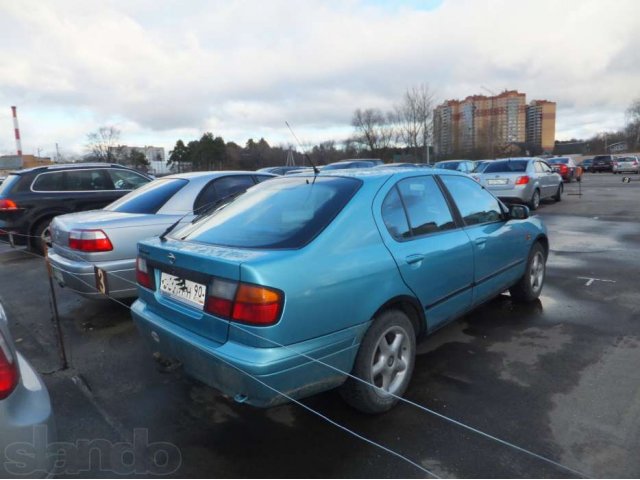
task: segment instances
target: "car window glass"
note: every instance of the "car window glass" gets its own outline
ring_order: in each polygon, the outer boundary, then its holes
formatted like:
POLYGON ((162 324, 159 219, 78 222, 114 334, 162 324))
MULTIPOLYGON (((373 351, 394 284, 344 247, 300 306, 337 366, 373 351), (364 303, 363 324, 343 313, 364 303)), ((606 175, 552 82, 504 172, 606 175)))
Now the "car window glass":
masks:
POLYGON ((278 177, 268 182, 259 183, 227 205, 178 231, 172 233, 172 237, 210 244, 246 248, 298 248, 304 246, 314 238, 333 220, 349 201, 362 184, 359 179, 338 177, 318 177, 312 182, 306 177, 278 177))
POLYGON ((65 191, 96 191, 113 190, 113 184, 110 178, 106 173, 105 169, 97 169, 93 170, 70 170, 65 173, 65 191))
POLYGON ((392 237, 397 240, 408 239, 411 235, 408 223, 407 218, 400 196, 396 187, 394 187, 387 195, 383 201, 381 215, 387 229, 392 237))
POLYGON ((208 206, 221 199, 238 192, 243 191, 254 185, 254 181, 252 177, 248 175, 234 175, 219 178, 212 181, 205 187, 194 203, 195 210, 208 206))
POLYGON ((44 173, 39 175, 35 180, 32 187, 34 191, 65 191, 64 176, 64 172, 54 172, 52 173, 44 173))
POLYGON ((107 206, 105 210, 128 213, 147 214, 154 214, 158 212, 163 205, 188 183, 187 179, 167 178, 153 181, 127 194, 123 197, 107 206))
POLYGON ((545 162, 539 162, 541 165, 544 172, 549 173, 553 172, 552 168, 545 162))
POLYGON ((110 169, 109 172, 115 188, 117 190, 133 190, 149 182, 149 179, 132 171, 116 169, 110 169))
POLYGON ((484 171, 484 173, 498 173, 505 172, 503 173, 518 172, 525 172, 527 168, 529 161, 527 160, 503 160, 497 161, 497 160, 490 163, 484 171))
POLYGON ((454 220, 446 202, 435 180, 432 176, 423 176, 404 179, 398 182, 398 188, 406 209, 410 225, 413 235, 417 236, 451 229, 455 228, 454 220))
POLYGON ((255 175, 255 179, 256 179, 258 183, 267 180, 274 178, 274 177, 266 175, 255 175))
POLYGON ((474 225, 502 220, 502 213, 499 202, 476 182, 469 178, 461 176, 443 175, 441 178, 453 198, 466 225, 474 225))

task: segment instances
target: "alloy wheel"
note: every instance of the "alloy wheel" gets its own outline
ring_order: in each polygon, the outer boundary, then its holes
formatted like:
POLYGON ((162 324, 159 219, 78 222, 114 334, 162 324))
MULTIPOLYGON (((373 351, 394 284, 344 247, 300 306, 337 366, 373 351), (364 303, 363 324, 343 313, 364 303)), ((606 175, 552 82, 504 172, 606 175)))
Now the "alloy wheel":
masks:
POLYGON ((411 344, 408 333, 401 326, 392 326, 385 331, 378 339, 371 362, 371 378, 373 384, 385 393, 393 395, 400 391, 405 379, 411 359, 411 344))

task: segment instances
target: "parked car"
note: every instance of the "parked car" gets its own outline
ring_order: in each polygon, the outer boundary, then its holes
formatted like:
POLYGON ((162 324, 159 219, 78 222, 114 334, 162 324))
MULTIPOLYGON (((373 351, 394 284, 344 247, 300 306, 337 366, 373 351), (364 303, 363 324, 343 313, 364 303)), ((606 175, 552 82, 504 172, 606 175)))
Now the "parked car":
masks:
POLYGON ((132 315, 141 333, 160 358, 179 360, 189 374, 241 402, 265 408, 286 401, 280 392, 296 399, 339 386, 346 401, 363 412, 376 413, 390 409, 408 386, 414 366, 416 338, 432 332, 509 288, 514 301, 530 301, 541 295, 549 246, 545 228, 540 218, 528 218, 528 207, 516 204, 508 208, 474 180, 458 172, 433 169, 368 169, 282 177, 255 186, 215 213, 169 235, 166 240, 152 239, 140 242, 137 269, 140 297, 132 306, 132 315), (365 383, 346 377, 349 371, 365 383))
POLYGON ((640 163, 637 156, 626 156, 624 157, 619 157, 613 162, 613 166, 612 170, 614 174, 625 173, 633 173, 637 174, 640 173, 640 163))
POLYGON ((561 176, 553 171, 546 162, 539 158, 524 157, 496 160, 491 162, 479 176, 478 182, 503 201, 511 203, 526 203, 531 210, 536 210, 542 199, 552 198, 560 202, 563 191, 563 182, 561 176))
POLYGON ((0 459, 0 477, 5 478, 32 478, 36 476, 43 477, 53 473, 55 457, 52 452, 46 452, 47 441, 51 443, 56 442, 56 428, 50 398, 46 387, 39 375, 24 357, 16 349, 9 330, 7 315, 0 303, 0 459), (39 449, 28 455, 24 455, 23 444, 33 445, 34 441, 44 442, 45 451, 39 449), (34 440, 36 429, 39 429, 38 439, 34 440))
POLYGON ((97 164, 78 164, 43 166, 12 172, 0 186, 0 239, 10 237, 16 245, 26 245, 35 251, 42 251, 42 243, 39 239, 46 231, 51 221, 55 216, 68 213, 101 208, 151 180, 147 175, 119 165, 99 163, 97 164))
POLYGON ((0 176, 0 186, 3 183, 6 178, 6 176, 0 176))
POLYGON ((109 295, 115 298, 128 298, 136 296, 135 262, 137 254, 137 242, 148 237, 158 236, 176 222, 188 223, 198 215, 222 200, 243 191, 261 181, 275 177, 274 175, 251 172, 220 171, 216 172, 197 172, 171 175, 151 182, 102 209, 59 216, 54 219, 50 227, 52 246, 49 255, 54 277, 61 286, 66 286, 87 298, 103 298, 103 293, 96 289, 96 275, 102 275, 101 281, 106 281, 109 295), (96 267, 102 272, 96 273, 96 267))
POLYGON ((295 170, 299 170, 305 167, 297 166, 276 166, 272 167, 268 167, 262 168, 257 170, 257 172, 264 173, 271 173, 277 175, 284 175, 291 171, 295 170))
POLYGON ((591 168, 593 162, 593 158, 587 158, 582 161, 580 165, 582 166, 584 172, 590 172, 592 171, 591 168))
POLYGON ((616 157, 612 155, 598 155, 593 158, 593 162, 590 167, 591 171, 595 173, 608 172, 613 172, 613 163, 616 159, 616 157))
POLYGON ((475 166, 475 162, 470 160, 449 160, 447 161, 442 161, 438 162, 433 166, 436 168, 440 168, 450 170, 454 170, 469 174, 474 171, 475 166))
POLYGON ((555 172, 559 174, 565 182, 569 183, 574 180, 580 182, 582 177, 582 168, 578 168, 573 159, 569 157, 554 157, 546 160, 553 170, 555 172))

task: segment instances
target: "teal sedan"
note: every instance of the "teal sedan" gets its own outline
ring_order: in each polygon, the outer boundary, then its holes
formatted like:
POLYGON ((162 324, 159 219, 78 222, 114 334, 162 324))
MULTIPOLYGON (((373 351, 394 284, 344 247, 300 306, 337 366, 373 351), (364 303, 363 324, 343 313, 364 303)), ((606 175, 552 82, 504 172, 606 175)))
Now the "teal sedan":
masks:
POLYGON ((347 403, 364 412, 377 413, 391 409, 408 388, 415 363, 416 341, 508 289, 514 301, 532 302, 542 291, 549 247, 546 229, 539 218, 530 218, 527 206, 515 205, 508 208, 469 176, 451 170, 411 168, 372 168, 287 176, 256 185, 212 213, 179 230, 138 244, 137 275, 139 298, 132 307, 134 321, 156 356, 181 364, 187 373, 239 401, 263 408, 338 387, 347 403))

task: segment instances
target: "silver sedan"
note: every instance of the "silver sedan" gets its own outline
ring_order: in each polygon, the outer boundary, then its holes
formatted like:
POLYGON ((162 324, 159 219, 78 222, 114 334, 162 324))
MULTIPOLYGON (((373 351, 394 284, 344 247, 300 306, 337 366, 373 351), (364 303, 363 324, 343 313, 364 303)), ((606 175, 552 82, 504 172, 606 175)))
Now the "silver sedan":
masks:
POLYGON ((197 215, 226 198, 243 191, 259 182, 276 176, 268 173, 220 171, 216 172, 195 172, 168 176, 156 180, 132 192, 101 210, 96 210, 63 215, 55 218, 50 227, 52 248, 48 251, 54 277, 59 285, 69 288, 87 298, 104 298, 105 293, 114 298, 131 298, 137 296, 135 270, 135 263, 137 255, 137 242, 143 239, 160 235, 174 224, 176 229, 183 224, 189 223, 197 215))
POLYGON ((0 303, 0 477, 42 477, 51 474, 55 457, 45 450, 47 445, 56 441, 56 433, 53 413, 49 395, 46 387, 40 377, 27 361, 15 348, 8 327, 8 322, 4 309, 0 303), (25 450, 33 455, 24 455, 25 450))
POLYGON ((560 202, 563 191, 562 177, 557 173, 541 158, 513 158, 496 160, 489 163, 482 173, 474 176, 484 187, 506 203, 523 203, 528 205, 531 210, 537 209, 542 199, 552 198, 560 202))

